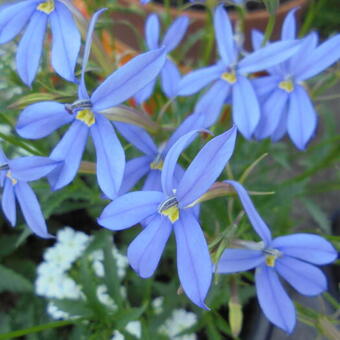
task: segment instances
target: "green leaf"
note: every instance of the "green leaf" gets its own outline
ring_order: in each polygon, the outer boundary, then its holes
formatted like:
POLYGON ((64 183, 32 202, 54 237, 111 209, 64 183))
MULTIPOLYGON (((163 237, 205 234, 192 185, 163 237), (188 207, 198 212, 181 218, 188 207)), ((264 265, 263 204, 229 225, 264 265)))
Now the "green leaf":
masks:
POLYGON ((77 316, 81 317, 88 318, 92 315, 92 311, 91 310, 88 306, 85 301, 70 299, 53 299, 52 301, 56 306, 59 309, 73 316, 77 316))
POLYGON ((28 292, 32 292, 33 290, 33 286, 31 282, 26 279, 26 278, 12 270, 1 265, 0 266, 0 292, 8 291, 11 292, 21 292, 23 293, 28 292))
POLYGON ((304 198, 302 199, 301 199, 309 213, 318 225, 323 231, 327 233, 331 233, 331 228, 329 219, 327 216, 316 203, 309 199, 305 198, 304 198))
POLYGON ((12 253, 16 248, 17 235, 3 235, 0 239, 0 258, 4 257, 12 253))
POLYGON ((136 308, 131 308, 119 311, 115 314, 115 324, 117 328, 117 329, 121 329, 125 328, 126 324, 131 321, 139 320, 141 316, 144 312, 147 306, 145 303, 142 307, 136 308))

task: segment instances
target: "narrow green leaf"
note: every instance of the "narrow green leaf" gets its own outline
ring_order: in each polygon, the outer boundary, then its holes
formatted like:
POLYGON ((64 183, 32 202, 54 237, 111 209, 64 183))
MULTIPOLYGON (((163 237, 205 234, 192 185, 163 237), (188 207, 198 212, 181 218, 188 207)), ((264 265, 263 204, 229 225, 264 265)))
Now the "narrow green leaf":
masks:
POLYGON ((0 266, 0 292, 8 291, 11 292, 21 292, 23 293, 28 292, 32 292, 33 290, 33 284, 20 274, 17 273, 11 269, 5 267, 1 265, 0 266))

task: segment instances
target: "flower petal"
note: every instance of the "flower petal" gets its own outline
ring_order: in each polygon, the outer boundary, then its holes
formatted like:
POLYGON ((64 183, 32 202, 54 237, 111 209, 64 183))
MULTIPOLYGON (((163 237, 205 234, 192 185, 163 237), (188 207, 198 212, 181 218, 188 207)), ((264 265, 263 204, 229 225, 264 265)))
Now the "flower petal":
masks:
POLYGON ((326 240, 322 237, 318 235, 303 233, 298 233, 296 234, 288 235, 275 238, 272 243, 272 247, 278 249, 285 254, 295 258, 315 264, 320 265, 327 264, 335 261, 337 257, 337 253, 331 243, 326 240))
POLYGON ((192 72, 184 76, 181 80, 179 84, 178 91, 178 95, 182 96, 186 96, 191 95, 197 92, 210 83, 214 80, 218 79, 222 74, 226 67, 221 63, 215 65, 199 69, 192 72))
POLYGON ((210 286, 212 277, 212 265, 208 248, 204 235, 199 224, 191 212, 187 211, 181 210, 179 220, 175 222, 174 227, 177 249, 177 265, 180 282, 186 295, 198 306, 205 309, 208 309, 204 302, 210 286))
POLYGON ((225 11, 222 4, 216 8, 214 15, 214 22, 215 34, 217 42, 218 50, 221 57, 225 64, 225 65, 229 65, 234 63, 236 58, 236 49, 235 42, 233 36, 233 32, 231 23, 229 17, 225 11))
POLYGON ((203 94, 197 103, 195 107, 195 112, 200 112, 206 117, 204 122, 205 127, 209 127, 216 123, 216 121, 229 94, 231 89, 230 85, 226 82, 222 80, 217 80, 210 88, 207 92, 203 94))
POLYGON ((289 108, 287 122, 287 127, 288 133, 291 139, 294 143, 297 148, 301 150, 305 149, 307 144, 313 136, 316 129, 317 123, 317 116, 312 103, 311 102, 308 95, 302 86, 296 85, 295 89, 290 95, 289 108))
POLYGON ((299 293, 310 296, 317 295, 328 289, 327 288, 327 281, 325 276, 321 270, 313 265, 307 263, 293 258, 284 254, 283 257, 278 258, 276 262, 275 267, 279 274, 296 289, 299 293))
POLYGON ((267 99, 262 106, 261 116, 260 121, 255 131, 255 136, 257 139, 261 139, 269 137, 276 130, 281 119, 281 115, 286 113, 286 105, 288 101, 288 96, 289 96, 287 92, 278 88, 272 92, 267 98, 267 99))
POLYGON ((73 115, 67 112, 64 105, 59 103, 50 101, 46 101, 33 104, 28 106, 22 111, 20 115, 17 123, 16 130, 19 135, 24 138, 31 139, 37 139, 45 137, 63 125, 69 123, 74 119, 73 115))
POLYGON ((223 170, 233 153, 236 139, 237 131, 236 127, 234 127, 209 141, 199 152, 193 160, 185 172, 177 189, 176 196, 180 207, 184 207, 193 202, 206 192, 216 180, 223 170), (208 164, 210 168, 206 168, 208 164))
POLYGON ((288 333, 291 333, 295 326, 296 320, 295 309, 292 302, 283 288, 275 271, 264 264, 256 269, 255 277, 258 300, 262 310, 268 319, 273 323, 288 333))
POLYGON ((10 180, 9 179, 5 179, 4 183, 4 187, 2 195, 2 202, 1 200, 2 208, 3 212, 6 217, 10 223, 12 227, 14 227, 16 223, 16 208, 14 191, 13 186, 10 180))
POLYGON ((171 52, 174 48, 175 49, 180 42, 183 38, 187 30, 189 23, 189 18, 186 16, 180 16, 173 22, 165 34, 162 44, 163 45, 165 46, 167 53, 171 52))
POLYGON ((264 34, 261 32, 257 30, 252 30, 251 33, 251 38, 253 50, 255 50, 255 51, 261 48, 262 42, 264 38, 264 34))
POLYGON ((156 84, 157 78, 156 78, 149 83, 135 94, 134 97, 137 102, 139 105, 148 99, 152 94, 154 90, 156 84))
POLYGON ((260 119, 260 110, 258 100, 254 90, 250 81, 246 78, 238 74, 238 80, 234 85, 232 91, 233 115, 233 120, 235 124, 239 130, 245 138, 250 139, 258 124, 260 119))
POLYGON ((160 49, 151 51, 140 55, 134 58, 109 76, 94 92, 91 97, 91 100, 93 104, 93 110, 97 112, 119 104, 125 101, 153 80, 159 73, 165 62, 165 54, 164 47, 160 49))
POLYGON ((10 4, 6 7, 2 7, 0 13, 0 44, 6 43, 13 39, 23 28, 27 23, 29 19, 32 15, 36 9, 37 1, 26 1, 28 0, 14 4, 10 4))
POLYGON ((125 123, 118 122, 114 122, 115 126, 119 132, 126 140, 148 156, 154 157, 157 155, 158 151, 157 147, 148 133, 143 129, 137 126, 125 123))
POLYGON ((74 74, 76 63, 80 48, 81 42, 81 35, 75 23, 71 13, 63 3, 59 2, 55 2, 55 10, 49 15, 51 28, 53 37, 52 53, 51 57, 53 67, 58 74, 66 80, 74 82, 75 80, 75 74, 74 74))
POLYGON ((114 199, 118 193, 124 176, 125 160, 125 155, 124 150, 118 138, 117 137, 111 122, 102 115, 96 115, 96 122, 90 129, 96 152, 96 156, 97 160, 96 165, 97 180, 100 187, 107 197, 114 199))
POLYGON ((216 266, 216 272, 225 274, 238 272, 245 271, 252 269, 258 266, 264 262, 264 256, 262 251, 245 249, 226 249, 222 254, 218 263, 216 266))
POLYGON ((146 42, 147 46, 150 50, 159 48, 159 41, 160 25, 158 16, 156 14, 152 13, 147 18, 145 25, 145 30, 146 42))
POLYGON ((290 57, 298 51, 300 47, 300 42, 293 40, 285 40, 268 44, 243 58, 239 63, 239 72, 243 74, 261 71, 280 63, 284 61, 290 57))
POLYGON ((173 189, 175 189, 173 181, 174 179, 174 172, 176 167, 177 161, 179 157, 185 148, 189 146, 200 131, 198 130, 194 130, 179 138, 178 140, 171 148, 168 152, 165 158, 162 170, 161 179, 162 187, 164 192, 169 196, 173 195, 173 189))
POLYGON ((131 160, 126 163, 124 175, 121 187, 120 188, 119 193, 120 195, 124 194, 133 188, 140 179, 150 171, 151 171, 150 166, 151 161, 153 160, 146 156, 141 156, 143 157, 138 157, 131 160))
POLYGON ((30 86, 35 77, 38 69, 42 51, 43 44, 47 23, 48 16, 40 11, 35 11, 32 16, 24 34, 19 44, 17 51, 16 58, 17 70, 19 75, 22 80, 26 85, 30 86))
POLYGON ((152 220, 131 243, 128 248, 128 256, 129 262, 133 269, 137 272, 140 277, 145 278, 152 276, 156 268, 172 230, 172 225, 168 218, 157 214, 152 220))
POLYGON ((295 12, 299 9, 297 8, 293 8, 293 9, 289 11, 284 20, 282 27, 281 36, 281 40, 291 40, 296 38, 296 25, 295 12))
POLYGON ((36 180, 41 178, 45 176, 49 173, 56 168, 56 167, 60 162, 50 159, 46 157, 34 156, 30 156, 28 157, 22 157, 14 159, 9 161, 9 166, 11 170, 12 174, 15 179, 27 182, 36 180))
POLYGON ((315 49, 308 55, 305 56, 304 62, 304 66, 299 72, 297 76, 299 80, 305 80, 314 76, 318 74, 339 60, 340 56, 340 34, 338 34, 323 43, 315 49))
POLYGON ((75 120, 62 138, 53 150, 50 156, 51 159, 65 161, 49 174, 48 177, 49 182, 53 189, 53 190, 57 190, 65 186, 71 182, 77 173, 87 140, 89 132, 89 128, 81 121, 75 120))
POLYGON ((266 224, 258 213, 253 203, 244 187, 239 183, 235 181, 229 180, 224 181, 233 186, 238 195, 240 199, 244 209, 253 227, 256 232, 261 238, 268 246, 271 242, 271 233, 269 229, 266 224))
POLYGON ((162 191, 161 180, 161 171, 157 170, 150 170, 146 178, 143 186, 143 190, 149 190, 158 191, 162 191))
POLYGON ((163 68, 161 72, 161 82, 162 88, 164 92, 168 98, 172 98, 176 96, 178 91, 178 85, 180 81, 181 77, 180 73, 177 67, 174 63, 174 62, 169 59, 167 59, 163 68))
POLYGON ((53 237, 48 233, 45 220, 40 207, 39 203, 35 194, 28 184, 22 181, 18 181, 14 187, 15 194, 26 222, 30 229, 37 235, 42 238, 48 238, 53 237))
POLYGON ((164 198, 164 194, 156 191, 137 191, 135 192, 131 192, 117 198, 106 207, 99 218, 97 223, 106 228, 112 230, 119 230, 128 228, 138 223, 144 219, 156 213, 160 204, 164 198))

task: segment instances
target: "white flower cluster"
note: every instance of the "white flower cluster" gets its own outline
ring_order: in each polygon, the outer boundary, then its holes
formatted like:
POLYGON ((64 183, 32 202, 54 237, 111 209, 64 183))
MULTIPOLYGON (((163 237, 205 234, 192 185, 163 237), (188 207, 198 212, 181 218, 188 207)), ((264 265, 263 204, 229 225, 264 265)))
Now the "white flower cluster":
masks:
MULTIPOLYGON (((125 330, 132 335, 139 339, 141 338, 142 332, 141 327, 141 323, 138 321, 132 321, 126 324, 125 330)), ((125 340, 125 339, 124 335, 120 332, 116 330, 113 333, 113 338, 112 336, 111 340, 125 340)))
MULTIPOLYGON (((44 261, 37 267, 37 278, 35 284, 36 293, 41 296, 51 299, 73 299, 75 300, 84 299, 82 289, 70 276, 68 272, 76 261, 84 252, 92 238, 84 233, 74 231, 71 227, 66 227, 57 233, 57 241, 53 247, 48 248, 44 254, 44 261)), ((99 277, 104 277, 104 272, 103 261, 104 257, 103 252, 100 250, 94 252, 89 255, 95 274, 99 277)), ((97 296, 99 301, 114 311, 116 305, 107 292, 107 288, 104 284, 97 287, 97 296)), ((116 249, 113 249, 113 255, 117 262, 118 274, 122 279, 125 274, 128 263, 127 258, 119 253, 116 249)), ((53 302, 49 302, 47 309, 48 314, 55 319, 67 319, 71 316, 59 309, 53 302)))
POLYGON ((168 336, 170 340, 196 340, 197 338, 196 334, 177 335, 180 333, 195 325, 197 322, 197 317, 194 313, 185 311, 184 309, 177 309, 173 311, 173 312, 171 317, 165 321, 164 325, 161 326, 159 330, 161 334, 168 336))

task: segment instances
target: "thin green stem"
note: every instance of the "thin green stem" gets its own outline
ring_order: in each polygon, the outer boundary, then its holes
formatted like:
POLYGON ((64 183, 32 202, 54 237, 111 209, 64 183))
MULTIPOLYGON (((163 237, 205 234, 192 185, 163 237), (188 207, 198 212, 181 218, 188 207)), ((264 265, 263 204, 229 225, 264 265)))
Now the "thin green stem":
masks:
POLYGON ((270 14, 268 22, 266 28, 264 37, 261 45, 262 47, 266 45, 267 41, 268 42, 272 35, 274 28, 276 20, 276 16, 274 14, 270 14))

